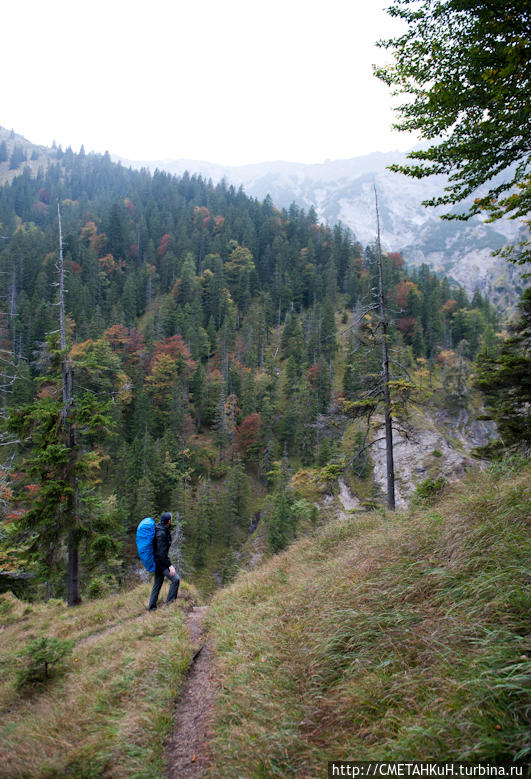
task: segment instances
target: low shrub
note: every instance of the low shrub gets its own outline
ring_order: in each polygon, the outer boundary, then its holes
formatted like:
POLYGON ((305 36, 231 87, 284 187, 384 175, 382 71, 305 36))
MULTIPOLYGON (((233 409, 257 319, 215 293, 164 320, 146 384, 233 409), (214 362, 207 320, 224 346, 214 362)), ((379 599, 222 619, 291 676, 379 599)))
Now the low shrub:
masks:
POLYGON ((57 663, 71 653, 75 642, 71 640, 42 636, 29 642, 16 657, 17 669, 15 679, 15 685, 18 690, 34 683, 44 683, 50 679, 57 663))
POLYGON ((96 599, 105 597, 111 593, 116 587, 116 583, 112 577, 99 575, 92 578, 86 589, 87 596, 91 599, 96 599))
POLYGON ((446 483, 445 477, 440 477, 436 479, 428 478, 419 483, 415 489, 414 498, 414 503, 419 504, 427 504, 433 501, 442 491, 446 483))

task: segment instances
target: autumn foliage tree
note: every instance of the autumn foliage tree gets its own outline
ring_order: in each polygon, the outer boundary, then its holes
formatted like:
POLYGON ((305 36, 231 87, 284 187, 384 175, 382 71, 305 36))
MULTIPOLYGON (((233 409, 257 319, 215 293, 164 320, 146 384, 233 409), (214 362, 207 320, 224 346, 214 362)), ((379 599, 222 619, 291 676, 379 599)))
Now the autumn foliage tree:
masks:
POLYGON ((256 463, 259 459, 261 443, 261 418, 260 414, 255 412, 245 417, 238 427, 237 434, 237 439, 238 447, 242 454, 245 461, 256 463))

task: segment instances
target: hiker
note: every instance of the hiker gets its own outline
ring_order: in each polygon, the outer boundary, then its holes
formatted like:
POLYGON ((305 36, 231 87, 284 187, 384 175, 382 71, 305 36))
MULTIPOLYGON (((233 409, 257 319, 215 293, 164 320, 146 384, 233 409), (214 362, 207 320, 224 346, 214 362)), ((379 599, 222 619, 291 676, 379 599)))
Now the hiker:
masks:
POLYGON ((170 527, 172 520, 172 516, 170 512, 164 512, 160 518, 159 524, 156 524, 154 544, 155 568, 153 589, 152 590, 148 610, 155 610, 157 607, 158 596, 165 577, 171 581, 166 603, 174 602, 177 598, 180 580, 175 568, 171 563, 168 555, 171 543, 171 536, 170 527))

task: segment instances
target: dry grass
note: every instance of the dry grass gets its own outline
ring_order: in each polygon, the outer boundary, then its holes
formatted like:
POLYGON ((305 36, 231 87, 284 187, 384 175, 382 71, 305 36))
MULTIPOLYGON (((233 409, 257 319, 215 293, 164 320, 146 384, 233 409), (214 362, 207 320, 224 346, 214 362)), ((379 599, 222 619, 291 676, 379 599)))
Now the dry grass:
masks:
POLYGON ((8 625, 1 630, 2 646, 0 661, 5 672, 0 687, 0 772, 3 777, 151 777, 159 779, 163 772, 163 750, 172 722, 172 709, 184 673, 189 665, 192 650, 183 626, 183 607, 195 594, 182 584, 183 599, 174 607, 161 608, 152 613, 145 613, 150 587, 143 585, 128 593, 86 603, 75 609, 66 609, 60 604, 32 606, 8 625), (76 638, 75 650, 47 685, 18 693, 13 683, 13 657, 28 639, 38 635, 76 638))
POLYGON ((528 744, 526 719, 529 713, 525 677, 531 668, 525 648, 529 614, 529 538, 525 529, 530 507, 528 488, 531 468, 489 474, 473 473, 431 508, 392 516, 379 512, 331 523, 310 539, 303 539, 257 571, 241 577, 214 599, 209 619, 218 654, 216 676, 219 683, 213 777, 317 777, 324 774, 327 759, 417 759, 510 760, 525 753, 528 744))

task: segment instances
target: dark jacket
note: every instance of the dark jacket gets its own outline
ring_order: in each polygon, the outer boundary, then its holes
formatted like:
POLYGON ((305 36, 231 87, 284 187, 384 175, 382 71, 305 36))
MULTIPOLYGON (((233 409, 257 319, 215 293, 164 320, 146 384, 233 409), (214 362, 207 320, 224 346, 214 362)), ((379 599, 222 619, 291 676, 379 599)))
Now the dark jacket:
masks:
POLYGON ((154 552, 156 568, 157 572, 161 572, 165 569, 170 567, 171 563, 168 555, 171 543, 171 535, 170 528, 166 525, 157 524, 155 533, 154 552))

